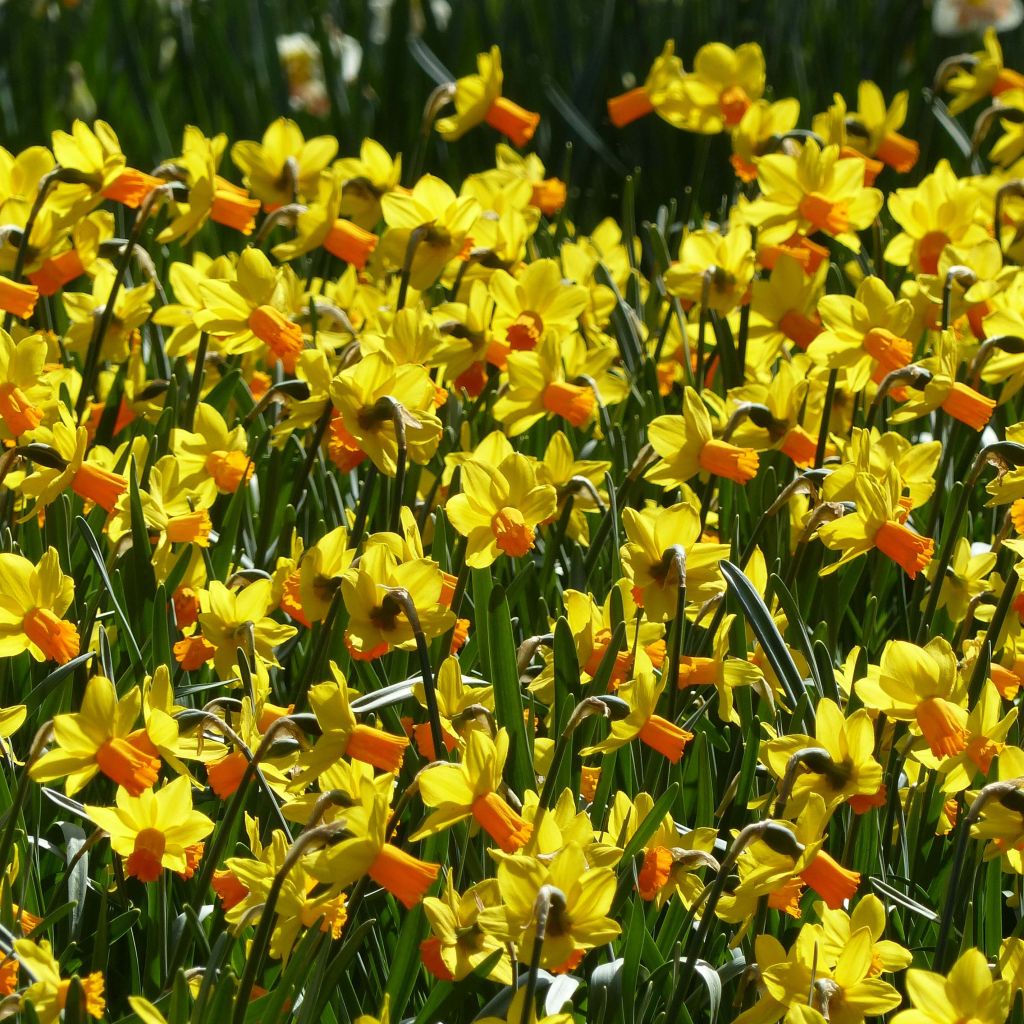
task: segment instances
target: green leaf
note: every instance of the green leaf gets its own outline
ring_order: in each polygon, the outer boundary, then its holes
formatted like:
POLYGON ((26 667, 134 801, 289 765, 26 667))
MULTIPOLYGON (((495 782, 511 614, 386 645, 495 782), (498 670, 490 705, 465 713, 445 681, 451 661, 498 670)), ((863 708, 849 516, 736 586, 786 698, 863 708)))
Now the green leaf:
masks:
POLYGON ((518 674, 516 645, 513 638, 511 617, 503 589, 493 584, 490 569, 473 569, 472 585, 477 628, 480 633, 481 654, 485 676, 494 686, 495 714, 498 724, 508 730, 510 742, 506 775, 514 791, 520 795, 537 786, 532 763, 532 752, 524 719, 524 702, 518 674))
MULTIPOLYGON (((726 559, 718 563, 731 591, 740 603, 746 619, 753 630, 773 670, 782 684, 792 709, 796 708, 804 691, 804 684, 796 665, 771 615, 757 591, 742 571, 726 559)), ((809 725, 809 731, 813 734, 813 713, 809 725)))

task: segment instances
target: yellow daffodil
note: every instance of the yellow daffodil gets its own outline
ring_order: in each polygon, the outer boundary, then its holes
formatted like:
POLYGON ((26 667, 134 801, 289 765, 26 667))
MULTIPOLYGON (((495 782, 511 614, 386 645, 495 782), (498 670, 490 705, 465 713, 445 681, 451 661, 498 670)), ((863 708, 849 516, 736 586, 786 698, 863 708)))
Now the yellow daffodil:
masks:
POLYGON ((860 250, 860 241, 856 233, 870 225, 883 205, 884 197, 878 190, 864 187, 864 163, 858 158, 843 158, 837 146, 821 148, 812 140, 807 140, 797 158, 780 152, 763 157, 758 164, 758 181, 763 195, 744 208, 743 216, 747 223, 758 228, 759 245, 783 242, 793 235, 820 232, 832 237, 856 253, 860 250))
POLYGON ((187 778, 179 777, 156 790, 147 790, 134 797, 124 789, 119 789, 114 808, 85 805, 89 817, 110 836, 112 849, 125 858, 125 873, 144 882, 156 881, 165 868, 190 878, 201 856, 203 839, 213 830, 213 823, 207 816, 192 808, 191 784, 187 778))
POLYGON ((604 740, 581 749, 580 754, 585 757, 618 749, 636 738, 674 763, 680 760, 693 734, 654 712, 667 681, 656 679, 649 660, 639 652, 637 656, 636 674, 633 680, 620 686, 616 694, 630 706, 625 717, 611 722, 608 735, 604 740))
POLYGON ((754 257, 750 230, 746 225, 731 225, 726 234, 703 229, 688 233, 682 241, 678 261, 672 264, 665 273, 665 284, 669 292, 693 303, 707 302, 707 308, 723 313, 727 313, 748 301, 748 291, 754 275, 754 257))
POLYGON ((621 128, 653 111, 677 128, 686 128, 692 112, 682 88, 682 83, 685 76, 682 60, 675 53, 675 42, 670 39, 664 45, 662 52, 654 60, 643 84, 609 99, 606 104, 609 118, 616 127, 621 128))
POLYGON ((432 457, 440 440, 441 424, 434 411, 436 391, 425 368, 417 364, 398 364, 383 351, 371 352, 352 367, 341 371, 331 382, 330 397, 341 418, 341 423, 353 443, 370 457, 381 472, 394 477, 397 467, 398 443, 394 419, 397 414, 404 423, 408 459, 423 464, 432 457))
POLYGON ((557 502, 555 487, 539 482, 535 465, 524 455, 513 453, 495 466, 473 459, 462 464, 462 491, 449 499, 444 508, 452 526, 467 539, 466 563, 475 569, 489 566, 503 553, 514 558, 522 557, 534 548, 536 527, 556 514, 557 502))
MULTIPOLYGON (((67 1000, 71 980, 61 977, 60 967, 49 942, 43 939, 38 942, 27 939, 17 939, 13 945, 14 955, 34 979, 22 995, 22 1003, 30 1002, 35 1015, 41 1024, 52 1024, 61 1019, 67 1000)), ((96 1019, 103 1018, 106 1008, 104 975, 96 970, 79 979, 84 995, 84 1012, 96 1019)))
POLYGON ((388 227, 379 248, 387 266, 397 268, 404 266, 410 246, 414 245, 410 266, 410 286, 421 291, 435 283, 450 260, 463 254, 469 240, 467 234, 478 214, 479 204, 471 197, 457 198, 450 186, 434 176, 425 175, 416 184, 410 194, 388 193, 381 200, 383 215, 388 227))
POLYGON ((470 887, 461 896, 455 889, 449 871, 439 897, 425 897, 422 908, 430 924, 432 936, 420 944, 421 959, 428 971, 441 980, 460 981, 499 950, 504 952, 487 976, 501 984, 511 984, 513 974, 507 950, 498 938, 487 933, 478 922, 482 911, 500 905, 500 889, 496 879, 488 879, 470 887))
POLYGON ((931 561, 935 543, 929 538, 923 537, 904 524, 905 510, 900 503, 901 486, 897 473, 891 467, 881 482, 872 476, 858 475, 854 483, 857 510, 818 527, 817 535, 828 548, 842 552, 842 558, 820 570, 823 575, 834 572, 841 566, 875 548, 897 563, 912 579, 931 561))
POLYGON ((662 458, 646 474, 647 479, 667 489, 676 487, 700 473, 707 473, 745 484, 756 475, 759 462, 757 454, 751 449, 744 449, 725 441, 714 438, 710 416, 701 397, 694 389, 686 387, 683 396, 683 415, 663 415, 654 419, 648 427, 648 440, 654 450, 662 458))
POLYGON ((968 948, 960 957, 946 976, 938 973, 915 968, 908 969, 905 982, 911 1008, 903 1010, 892 1018, 895 1024, 952 1024, 965 1018, 983 1024, 1003 1024, 1009 1012, 1011 997, 1009 982, 994 980, 984 954, 973 948, 968 948))
POLYGON ((953 756, 965 748, 967 715, 963 708, 965 693, 955 656, 948 642, 940 635, 923 647, 903 641, 892 640, 885 645, 878 670, 856 683, 856 693, 867 707, 884 712, 890 718, 910 721, 924 737, 935 756, 953 756))
POLYGON ((418 777, 419 790, 425 806, 435 809, 411 837, 412 841, 440 832, 471 816, 504 852, 513 852, 521 848, 529 838, 533 829, 508 803, 499 793, 503 787, 502 770, 508 753, 509 739, 506 730, 500 728, 493 740, 482 731, 474 730, 469 733, 461 764, 430 764, 418 777))
POLYGON ((231 159, 243 171, 245 184, 268 210, 290 202, 308 198, 315 194, 320 174, 335 157, 338 147, 337 140, 331 136, 321 136, 305 140, 298 125, 290 119, 278 118, 270 124, 264 133, 261 142, 239 140, 231 149, 231 159))
POLYGON ((803 751, 816 750, 801 765, 802 769, 794 781, 787 805, 789 816, 796 816, 802 808, 808 792, 813 790, 823 797, 829 809, 844 801, 849 801, 856 811, 858 798, 869 798, 876 795, 882 783, 882 768, 874 756, 875 739, 873 722, 868 712, 862 708, 846 718, 834 701, 824 697, 815 708, 815 736, 788 734, 766 742, 762 747, 762 756, 777 779, 783 779, 787 774, 791 758, 803 751), (824 758, 816 751, 824 751, 824 758))
POLYGON ((11 553, 0 553, 0 656, 10 657, 27 650, 35 661, 54 661, 63 665, 78 655, 80 641, 76 626, 63 618, 74 600, 74 581, 61 571, 57 550, 50 546, 37 566, 23 556, 11 553))
POLYGON ((478 73, 460 78, 455 84, 454 102, 457 114, 437 120, 435 127, 439 134, 448 141, 455 141, 473 127, 484 121, 509 138, 518 147, 525 146, 533 136, 540 119, 539 115, 525 110, 502 95, 503 73, 499 47, 494 45, 489 52, 477 54, 478 73))

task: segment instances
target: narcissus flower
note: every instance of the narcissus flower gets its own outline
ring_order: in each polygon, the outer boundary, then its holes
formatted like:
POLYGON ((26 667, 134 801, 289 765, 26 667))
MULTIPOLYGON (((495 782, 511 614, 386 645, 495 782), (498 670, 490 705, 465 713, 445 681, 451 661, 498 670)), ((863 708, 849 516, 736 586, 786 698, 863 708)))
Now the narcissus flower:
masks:
POLYGON ((487 879, 469 888, 461 895, 453 887, 452 872, 448 872, 440 897, 426 897, 423 902, 424 913, 430 924, 432 936, 421 943, 421 957, 426 968, 441 980, 460 981, 500 949, 504 952, 487 976, 500 984, 510 984, 513 976, 510 958, 501 940, 485 931, 479 924, 480 913, 490 907, 498 907, 502 901, 497 879, 487 879))
POLYGON ((636 738, 674 763, 680 760, 693 734, 654 712, 668 680, 656 680, 650 661, 638 651, 636 675, 632 681, 621 686, 616 694, 629 705, 629 711, 625 717, 611 722, 608 735, 603 741, 583 748, 580 752, 583 757, 618 749, 636 738))
POLYGON ((983 50, 973 53, 943 84, 944 90, 954 95, 948 107, 951 114, 956 115, 989 96, 997 96, 1008 90, 1024 87, 1024 75, 1005 67, 996 27, 989 26, 984 33, 983 50))
POLYGON ((257 247, 246 248, 238 261, 235 281, 205 281, 198 286, 205 306, 196 316, 197 325, 217 340, 218 347, 225 355, 242 354, 253 351, 266 351, 269 364, 279 360, 291 372, 305 344, 301 327, 289 318, 281 280, 281 271, 274 268, 266 256, 257 247))
POLYGON ((862 390, 871 379, 879 380, 890 372, 908 365, 913 355, 913 345, 907 337, 914 317, 913 306, 908 299, 896 299, 880 277, 866 276, 858 286, 855 296, 832 294, 822 296, 818 304, 818 311, 824 328, 811 342, 807 355, 817 363, 845 371, 849 387, 856 392, 862 390))
POLYGON ((799 814, 810 790, 820 794, 829 810, 845 800, 855 806, 856 798, 874 796, 882 783, 882 768, 874 756, 874 725, 868 712, 862 708, 846 718, 834 701, 824 697, 815 708, 815 736, 788 734, 766 742, 762 748, 762 756, 777 779, 786 777, 791 758, 803 751, 812 751, 801 764, 801 769, 793 784, 787 806, 787 816, 799 814))
POLYGON ((63 618, 74 600, 74 581, 61 571, 57 550, 50 546, 37 566, 23 556, 11 553, 0 553, 0 656, 10 657, 27 650, 35 661, 54 661, 63 665, 79 654, 79 635, 76 626, 63 618))
POLYGON ((122 788, 118 790, 115 808, 86 805, 85 811, 96 824, 109 834, 112 848, 125 859, 125 873, 144 882, 157 881, 165 867, 189 878, 198 860, 195 849, 213 829, 213 822, 205 815, 193 809, 190 780, 180 776, 156 790, 148 790, 135 797, 122 788))
MULTIPOLYGON (((34 980, 22 994, 22 1002, 31 1002, 34 1013, 41 1024, 53 1024, 60 1019, 67 1002, 70 980, 61 977, 59 962, 53 954, 50 943, 44 939, 37 942, 27 939, 17 939, 13 944, 14 954, 18 962, 24 966, 34 980)), ((105 987, 103 974, 97 971, 79 979, 84 995, 84 1011, 98 1020, 104 1016, 106 1005, 104 994, 105 987)))
POLYGON ((468 233, 480 210, 478 201, 470 197, 457 198, 450 186, 432 175, 424 175, 409 194, 390 192, 381 199, 383 214, 389 229, 381 241, 380 251, 388 265, 398 268, 404 266, 410 244, 416 243, 411 259, 410 286, 418 290, 428 288, 438 279, 448 262, 462 253, 469 242, 468 233))
POLYGON ((435 127, 439 134, 448 141, 455 141, 472 128, 484 121, 508 137, 518 148, 526 145, 533 136, 540 119, 538 114, 525 110, 502 95, 503 75, 500 50, 495 44, 488 53, 477 54, 477 74, 463 77, 456 82, 454 100, 457 114, 437 120, 435 127))
POLYGON ((267 665, 277 665, 273 650, 296 634, 296 628, 276 621, 269 617, 273 602, 271 580, 259 579, 247 585, 240 591, 231 590, 218 580, 212 580, 201 598, 202 609, 198 618, 202 638, 210 649, 209 654, 222 678, 231 678, 237 667, 237 650, 241 648, 253 664, 251 668, 264 675, 267 665))
POLYGON ((607 107, 609 118, 616 127, 621 128, 654 111, 676 127, 684 128, 690 111, 690 105, 685 99, 681 86, 685 74, 682 61, 675 53, 675 42, 671 39, 666 42, 660 55, 655 58, 642 86, 638 86, 608 100, 607 107))
POLYGON ((749 106, 738 123, 733 127, 731 135, 733 153, 729 160, 740 181, 747 183, 757 180, 757 163, 765 153, 766 144, 775 136, 785 135, 796 127, 800 111, 799 101, 794 98, 786 98, 770 103, 762 98, 749 106))
POLYGON ((492 328, 499 341, 504 341, 510 351, 532 350, 547 332, 560 339, 576 328, 578 318, 588 303, 587 290, 579 285, 566 282, 556 261, 551 259, 541 259, 530 264, 516 277, 501 269, 495 271, 488 284, 495 303, 495 314, 492 328))
POLYGON ((545 968, 556 973, 569 971, 578 964, 586 950, 614 939, 622 929, 608 916, 615 893, 615 872, 611 867, 589 867, 582 848, 577 843, 569 843, 547 862, 523 855, 505 856, 500 859, 496 875, 504 906, 482 910, 478 920, 489 933, 514 944, 520 958, 530 961, 538 935, 537 903, 542 887, 547 886, 549 906, 540 959, 545 968))
POLYGON ((338 147, 337 139, 332 136, 321 136, 305 140, 298 125, 290 119, 278 118, 269 125, 259 143, 252 141, 238 141, 231 149, 231 159, 244 173, 244 184, 270 209, 291 202, 308 198, 315 194, 321 173, 336 155, 338 147))
POLYGON ((660 622, 675 617, 679 582, 679 568, 675 555, 681 552, 687 601, 698 606, 725 588, 718 563, 728 556, 728 546, 701 541, 700 513, 691 503, 685 501, 667 508, 649 507, 640 511, 630 508, 622 509, 622 519, 627 541, 620 550, 624 573, 632 586, 634 600, 642 607, 649 622, 660 622))
POLYGON ((43 407, 54 392, 43 371, 46 357, 46 342, 42 335, 32 334, 15 342, 7 332, 0 330, 0 416, 12 437, 18 437, 29 430, 35 430, 43 420, 43 407))
POLYGON ((966 1019, 982 1024, 1002 1024, 1010 1012, 1011 992, 1009 982, 1002 980, 994 981, 985 955, 977 949, 969 948, 960 957, 945 977, 939 973, 913 968, 907 971, 905 982, 908 996, 913 1007, 896 1014, 892 1019, 895 1024, 953 1024, 966 1019))
POLYGON ((663 415, 654 419, 648 427, 648 441, 661 458, 646 474, 647 479, 667 489, 676 487, 700 473, 707 473, 745 484, 756 475, 759 463, 758 455, 751 449, 738 447, 728 442, 714 438, 710 416, 699 394, 693 388, 685 387, 683 395, 683 415, 663 415))
POLYGON ((554 516, 557 505, 556 489, 549 484, 538 482, 535 466, 526 456, 514 452, 496 466, 471 459, 462 465, 462 491, 449 499, 444 509, 452 525, 467 540, 466 563, 475 569, 489 566, 503 553, 514 558, 522 557, 533 549, 536 527, 554 516))
POLYGON ((65 777, 65 792, 71 796, 101 771, 129 795, 137 796, 152 786, 157 779, 161 764, 157 749, 144 729, 134 729, 140 713, 142 701, 140 689, 135 686, 119 699, 112 681, 97 675, 88 681, 79 712, 57 715, 53 721, 55 748, 46 753, 32 766, 31 775, 38 783, 65 777))
POLYGON ((889 194, 887 202, 889 211, 902 230, 890 239, 884 253, 885 261, 897 266, 907 266, 914 272, 936 274, 942 250, 951 243, 970 246, 987 238, 986 228, 976 219, 978 204, 983 201, 978 188, 972 179, 958 177, 944 158, 936 164, 935 169, 914 188, 898 189, 889 194))
POLYGON ((884 647, 879 668, 856 683, 856 693, 867 707, 882 711, 890 718, 909 721, 923 735, 935 757, 950 757, 965 749, 967 744, 966 686, 961 679, 956 657, 948 641, 940 636, 932 639, 923 648, 905 641, 891 640, 884 647))
POLYGON ((856 510, 818 527, 817 535, 828 548, 842 552, 842 558, 820 570, 822 575, 830 574, 846 563, 875 548, 900 565, 912 579, 930 562, 934 549, 933 539, 922 536, 904 524, 905 512, 899 501, 901 487, 896 472, 890 468, 882 482, 870 476, 858 475, 855 481, 856 510))
POLYGON ((691 107, 686 126, 690 130, 706 134, 713 134, 736 127, 752 103, 762 97, 765 85, 765 60, 760 46, 756 43, 742 44, 734 50, 723 43, 716 42, 703 45, 694 56, 694 72, 683 77, 680 89, 691 107))
POLYGON ((509 739, 506 729, 499 729, 494 739, 478 729, 469 733, 461 764, 433 764, 422 771, 418 778, 418 785, 424 804, 435 809, 411 837, 412 841, 440 832, 471 816, 504 852, 514 852, 522 847, 530 837, 533 827, 518 814, 500 794, 503 787, 502 773, 508 753, 509 739))
POLYGON ((864 162, 856 157, 842 158, 838 146, 819 147, 813 140, 807 140, 798 157, 777 153, 763 157, 758 164, 758 181, 763 194, 742 210, 746 223, 759 229, 759 244, 772 244, 784 241, 794 234, 825 233, 855 252, 860 251, 860 240, 856 233, 870 225, 883 205, 884 197, 879 190, 864 187, 864 162))
MULTIPOLYGON (((814 117, 813 129, 829 143, 835 143, 848 150, 861 154, 868 165, 875 164, 880 171, 882 163, 903 174, 916 164, 920 149, 917 142, 898 133, 906 120, 908 91, 899 91, 888 108, 879 87, 873 81, 861 81, 858 87, 858 110, 849 113, 841 95, 836 94, 832 107, 824 114, 814 117)), ((866 184, 873 184, 876 168, 872 168, 866 175, 866 184)))
POLYGON ((331 399, 341 418, 341 423, 354 445, 367 454, 381 472, 393 477, 397 470, 398 440, 394 419, 397 414, 403 420, 408 457, 412 462, 425 463, 433 456, 440 439, 441 424, 434 410, 435 387, 425 368, 418 364, 397 364, 387 352, 377 351, 367 355, 352 367, 341 371, 333 380, 330 387, 331 399))
POLYGON ((376 728, 358 723, 351 709, 347 683, 344 676, 333 661, 330 666, 332 679, 312 686, 308 694, 309 703, 321 728, 321 734, 312 748, 300 755, 297 768, 296 782, 301 782, 319 775, 321 771, 343 756, 363 761, 385 772, 398 773, 409 741, 405 736, 395 736, 376 728))
POLYGON ((688 233, 682 241, 678 260, 669 267, 664 276, 665 284, 669 292, 693 303, 707 302, 707 308, 725 314, 748 301, 748 291, 754 275, 755 263, 750 230, 746 225, 731 225, 726 234, 702 229, 688 233))
POLYGON ((920 392, 910 392, 910 396, 889 418, 890 422, 897 424, 906 422, 939 408, 977 432, 983 430, 988 423, 997 403, 970 386, 956 380, 956 372, 959 361, 959 348, 953 331, 945 331, 941 336, 933 355, 917 364, 930 372, 931 377, 920 392))

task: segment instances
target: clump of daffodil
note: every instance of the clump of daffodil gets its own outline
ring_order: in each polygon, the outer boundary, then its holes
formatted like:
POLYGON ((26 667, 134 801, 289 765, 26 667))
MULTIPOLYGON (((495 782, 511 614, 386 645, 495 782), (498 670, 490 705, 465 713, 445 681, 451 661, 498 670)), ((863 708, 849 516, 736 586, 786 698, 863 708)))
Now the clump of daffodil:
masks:
POLYGON ((110 836, 112 848, 125 859, 124 867, 126 875, 148 882, 157 881, 164 869, 173 870, 188 879, 194 871, 202 852, 202 841, 213 829, 213 823, 207 816, 192 808, 191 782, 180 776, 156 790, 147 790, 134 797, 124 789, 119 789, 114 808, 85 805, 85 809, 90 818, 110 836))
POLYGON ((500 49, 495 44, 489 52, 477 54, 477 74, 460 78, 455 84, 454 101, 456 108, 455 115, 440 119, 434 124, 438 133, 448 141, 455 141, 476 125, 484 122, 504 134, 518 147, 526 145, 533 136, 540 119, 539 115, 524 109, 502 95, 503 77, 500 49))
POLYGON ((759 463, 758 456, 752 449, 739 447, 728 442, 714 438, 711 418, 701 397, 693 388, 685 387, 683 395, 683 415, 666 415, 655 418, 648 427, 648 440, 654 450, 661 458, 646 474, 647 479, 668 489, 676 487, 699 474, 706 473, 745 484, 756 475, 759 463))
POLYGON ((842 157, 838 146, 819 147, 813 140, 807 140, 798 157, 776 153, 763 157, 758 164, 758 182, 763 194, 743 209, 743 216, 747 223, 758 228, 758 244, 782 243, 793 235, 820 232, 830 236, 855 252, 860 251, 860 241, 856 232, 868 228, 885 202, 882 193, 876 189, 864 187, 864 163, 857 157, 842 157))
POLYGON ((523 557, 534 548, 536 527, 554 516, 557 506, 555 487, 538 481, 536 466, 529 458, 513 452, 495 466, 473 458, 461 465, 461 492, 448 499, 444 509, 453 527, 467 539, 466 563, 475 569, 490 566, 502 553, 514 558, 523 557))

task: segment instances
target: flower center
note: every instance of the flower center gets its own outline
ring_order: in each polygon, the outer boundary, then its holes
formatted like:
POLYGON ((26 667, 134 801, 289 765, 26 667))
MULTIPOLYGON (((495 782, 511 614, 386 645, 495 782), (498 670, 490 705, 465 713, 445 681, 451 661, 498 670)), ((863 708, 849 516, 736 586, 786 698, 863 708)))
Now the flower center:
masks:
POLYGON ((526 523, 522 514, 517 508, 506 506, 493 515, 491 526, 498 548, 512 557, 521 557, 531 550, 534 544, 534 531, 526 523))
POLYGON ((156 881, 161 875, 163 868, 162 860, 166 846, 166 836, 161 830, 153 828, 144 828, 136 835, 134 848, 126 863, 126 874, 139 878, 143 882, 156 881))

